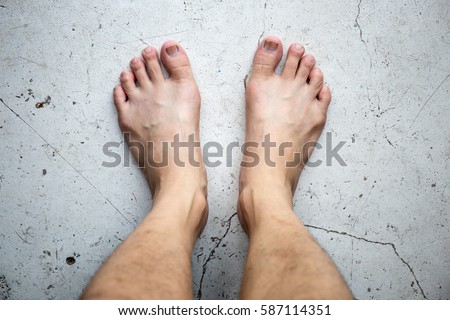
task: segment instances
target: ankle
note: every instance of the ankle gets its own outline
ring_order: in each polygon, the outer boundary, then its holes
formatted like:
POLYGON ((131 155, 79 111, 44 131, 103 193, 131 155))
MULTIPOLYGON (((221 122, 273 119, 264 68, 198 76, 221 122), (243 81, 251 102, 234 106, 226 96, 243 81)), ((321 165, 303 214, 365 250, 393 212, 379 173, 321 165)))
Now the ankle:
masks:
POLYGON ((158 172, 158 174, 147 172, 149 171, 144 170, 145 175, 153 197, 155 199, 161 194, 175 194, 179 192, 184 193, 184 191, 191 191, 195 193, 201 193, 205 198, 207 194, 207 185, 206 172, 205 168, 202 166, 198 168, 192 168, 176 167, 163 172, 158 172))
POLYGON ((288 170, 280 164, 274 167, 260 165, 253 168, 241 168, 239 180, 241 191, 245 187, 254 186, 260 189, 265 186, 270 190, 276 189, 278 191, 288 194, 291 199, 295 191, 299 176, 301 172, 293 174, 292 170, 288 170))
POLYGON ((292 193, 290 188, 283 184, 275 184, 254 185, 248 184, 243 187, 241 186, 238 202, 238 216, 245 233, 251 233, 253 230, 266 222, 270 222, 275 218, 279 219, 285 217, 290 219, 290 218, 296 215, 293 210, 292 193))
POLYGON ((153 216, 159 216, 176 227, 194 240, 201 233, 205 226, 208 214, 208 206, 206 194, 203 188, 192 189, 176 188, 164 188, 155 193, 153 200, 153 206, 151 214, 153 216))

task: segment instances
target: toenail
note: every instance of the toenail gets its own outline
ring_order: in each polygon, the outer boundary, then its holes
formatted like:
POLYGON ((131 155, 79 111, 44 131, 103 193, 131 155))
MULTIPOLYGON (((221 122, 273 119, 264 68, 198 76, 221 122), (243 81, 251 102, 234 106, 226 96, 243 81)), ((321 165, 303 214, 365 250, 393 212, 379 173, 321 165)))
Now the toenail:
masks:
POLYGON ((179 49, 177 45, 173 45, 167 48, 166 49, 167 54, 170 56, 174 56, 178 54, 179 53, 179 49))
POLYGON ((131 64, 137 64, 138 62, 137 58, 135 56, 133 59, 132 57, 131 64))
POLYGON ((270 52, 276 51, 278 47, 278 43, 271 41, 265 41, 264 44, 264 49, 267 51, 272 51, 270 52))
POLYGON ((296 43, 294 46, 295 50, 298 51, 302 50, 303 46, 300 44, 296 43))
POLYGON ((144 49, 144 52, 148 54, 152 52, 152 47, 148 47, 144 49))

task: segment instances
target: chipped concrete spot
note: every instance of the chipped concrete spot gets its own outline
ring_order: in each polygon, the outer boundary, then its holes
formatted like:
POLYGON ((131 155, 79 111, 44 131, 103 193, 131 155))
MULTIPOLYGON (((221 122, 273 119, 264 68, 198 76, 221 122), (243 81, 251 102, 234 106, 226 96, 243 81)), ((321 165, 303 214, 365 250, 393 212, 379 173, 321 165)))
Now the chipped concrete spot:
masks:
POLYGON ((39 108, 43 108, 46 105, 50 104, 51 100, 51 97, 49 96, 47 96, 45 100, 40 102, 37 102, 35 105, 35 107, 39 109, 39 108))

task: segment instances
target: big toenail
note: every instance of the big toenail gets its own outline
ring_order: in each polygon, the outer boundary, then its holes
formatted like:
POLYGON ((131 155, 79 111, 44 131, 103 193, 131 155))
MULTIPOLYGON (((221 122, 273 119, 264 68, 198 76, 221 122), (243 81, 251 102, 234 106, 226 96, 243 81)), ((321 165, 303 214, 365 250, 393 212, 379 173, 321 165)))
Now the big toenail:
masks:
POLYGON ((147 53, 147 54, 152 52, 152 47, 148 47, 144 49, 144 52, 147 53))
POLYGON ((278 47, 278 43, 271 41, 265 41, 264 45, 264 49, 267 51, 272 51, 270 52, 276 51, 278 47))
POLYGON ((132 57, 131 63, 133 64, 137 64, 138 61, 136 57, 134 57, 133 59, 132 57))
POLYGON ((178 46, 177 45, 173 45, 167 48, 166 49, 167 54, 170 56, 174 56, 178 54, 179 52, 178 46))
POLYGON ((294 47, 296 51, 300 51, 303 47, 303 46, 297 43, 297 44, 294 45, 294 47))

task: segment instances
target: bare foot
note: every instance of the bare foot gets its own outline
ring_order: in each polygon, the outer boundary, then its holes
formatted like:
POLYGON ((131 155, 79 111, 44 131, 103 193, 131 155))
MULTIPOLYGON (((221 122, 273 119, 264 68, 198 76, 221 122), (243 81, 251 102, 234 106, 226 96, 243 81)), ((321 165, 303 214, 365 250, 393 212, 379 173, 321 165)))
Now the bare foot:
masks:
POLYGON ((300 174, 312 151, 315 143, 322 132, 326 119, 327 109, 331 99, 330 90, 323 82, 323 76, 320 69, 314 68, 316 59, 311 55, 304 55, 304 48, 299 44, 292 44, 289 48, 285 66, 280 76, 275 74, 275 70, 281 59, 283 52, 281 41, 275 37, 267 37, 260 45, 255 53, 252 70, 246 89, 246 141, 258 142, 258 147, 247 149, 258 156, 260 160, 258 165, 251 165, 254 158, 250 153, 244 155, 243 163, 247 162, 250 166, 241 168, 240 179, 240 199, 238 207, 239 217, 244 230, 248 231, 249 219, 254 219, 249 212, 254 212, 251 202, 244 199, 258 191, 263 195, 273 194, 273 190, 277 190, 275 195, 286 204, 292 206, 292 199, 300 174), (271 148, 262 148, 261 143, 265 141, 269 144, 267 134, 270 134, 271 148), (300 159, 294 154, 301 155, 300 159))
MULTIPOLYGON (((203 228, 206 221, 206 173, 202 160, 199 138, 199 128, 200 94, 191 70, 189 60, 182 46, 174 41, 167 41, 162 46, 160 55, 162 62, 170 75, 166 79, 162 72, 156 49, 152 47, 148 47, 142 51, 142 58, 134 57, 130 63, 131 71, 124 71, 120 76, 120 84, 114 88, 114 101, 118 111, 120 127, 124 134, 133 155, 144 172, 154 198, 153 204, 154 208, 164 195, 170 193, 172 197, 179 198, 188 191, 198 207, 205 210, 192 210, 199 213, 193 217, 195 227, 199 233, 203 228), (176 146, 177 142, 186 143, 189 139, 198 144, 192 148, 176 146)), ((164 201, 170 201, 168 196, 164 201)))
POLYGON ((206 200, 206 173, 202 161, 200 145, 195 146, 199 139, 199 121, 200 95, 191 70, 188 58, 183 48, 174 41, 166 41, 161 48, 161 59, 169 74, 168 79, 163 76, 156 49, 152 47, 146 48, 142 53, 143 60, 139 57, 133 58, 130 63, 131 71, 123 71, 120 77, 121 84, 114 89, 114 101, 118 111, 119 123, 133 155, 143 169, 153 195, 152 210, 103 265, 92 279, 82 295, 82 299, 192 299, 192 283, 191 258, 196 239, 206 223, 208 206, 206 200), (180 144, 188 141, 191 136, 194 144, 191 148, 182 148, 180 144))
POLYGON ((275 69, 280 61, 283 52, 280 39, 273 37, 267 37, 258 48, 255 54, 252 71, 247 85, 246 100, 247 104, 246 131, 246 141, 254 145, 250 147, 248 143, 241 167, 238 212, 242 226, 249 236, 249 248, 240 295, 244 299, 351 299, 351 293, 333 262, 308 231, 294 212, 292 199, 300 174, 325 124, 327 109, 331 98, 329 88, 323 84, 323 77, 321 71, 314 67, 315 61, 311 55, 304 55, 304 49, 299 44, 292 44, 289 49, 285 66, 280 76, 275 74, 275 69), (259 157, 259 164, 254 163, 255 155, 259 157), (302 154, 297 159, 295 154, 302 154))

